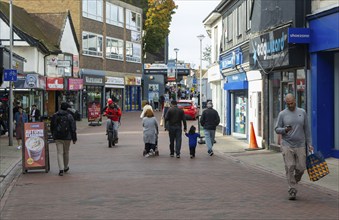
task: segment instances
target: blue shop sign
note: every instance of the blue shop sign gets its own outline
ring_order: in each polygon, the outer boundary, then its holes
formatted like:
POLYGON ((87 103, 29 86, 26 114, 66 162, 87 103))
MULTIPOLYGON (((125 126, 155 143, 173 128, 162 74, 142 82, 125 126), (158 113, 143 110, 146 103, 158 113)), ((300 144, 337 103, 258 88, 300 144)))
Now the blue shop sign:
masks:
POLYGON ((239 49, 241 48, 238 48, 233 51, 220 55, 219 59, 220 61, 220 62, 219 66, 221 71, 224 69, 231 68, 233 68, 238 65, 242 64, 243 60, 243 55, 241 50, 239 49))
POLYGON ((246 73, 238 73, 240 74, 236 74, 228 76, 227 77, 227 83, 224 84, 224 90, 241 90, 248 89, 248 83, 246 75, 246 73))
POLYGON ((5 69, 4 72, 4 81, 15 81, 13 82, 17 81, 17 70, 15 69, 5 69))
POLYGON ((310 33, 311 32, 309 28, 288 28, 288 43, 306 44, 310 43, 311 40, 310 33))

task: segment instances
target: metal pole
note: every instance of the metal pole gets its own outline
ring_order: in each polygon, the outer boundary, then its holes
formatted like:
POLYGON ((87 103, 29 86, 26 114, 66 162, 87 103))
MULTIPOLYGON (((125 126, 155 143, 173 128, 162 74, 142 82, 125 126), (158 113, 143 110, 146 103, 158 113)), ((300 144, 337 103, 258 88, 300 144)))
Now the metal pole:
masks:
POLYGON ((178 76, 177 71, 177 54, 179 50, 178 48, 174 48, 174 50, 176 54, 176 59, 175 63, 176 67, 175 72, 175 87, 176 85, 175 92, 175 99, 177 102, 178 98, 178 94, 177 96, 178 92, 177 77, 178 76))
MULTIPOLYGON (((12 81, 9 81, 9 122, 8 121, 9 127, 9 146, 13 146, 13 85, 12 81)), ((13 34, 12 15, 12 0, 9 0, 9 6, 10 26, 10 53, 9 64, 9 68, 12 69, 13 51, 13 34)))
POLYGON ((175 99, 177 102, 178 98, 178 89, 177 76, 178 76, 177 71, 177 51, 175 51, 176 53, 176 64, 175 79, 175 87, 176 85, 175 92, 175 99))
MULTIPOLYGON (((200 131, 201 124, 200 123, 200 118, 202 114, 202 40, 203 40, 205 36, 201 34, 202 35, 197 36, 200 41, 200 76, 199 94, 200 92, 199 99, 199 117, 198 126, 199 134, 201 134, 200 131)), ((200 137, 200 138, 199 144, 203 144, 206 142, 203 139, 203 137, 200 137)))

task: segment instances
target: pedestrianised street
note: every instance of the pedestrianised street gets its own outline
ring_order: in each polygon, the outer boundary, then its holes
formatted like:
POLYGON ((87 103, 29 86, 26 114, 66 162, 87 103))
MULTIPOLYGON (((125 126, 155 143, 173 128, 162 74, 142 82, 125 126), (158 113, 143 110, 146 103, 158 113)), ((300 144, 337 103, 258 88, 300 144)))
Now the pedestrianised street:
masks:
MULTIPOLYGON (((300 184, 297 200, 293 201, 288 200, 287 185, 285 178, 249 166, 224 156, 221 152, 216 151, 212 157, 207 154, 205 145, 198 145, 197 149, 196 158, 190 160, 187 139, 183 134, 182 154, 180 159, 169 157, 169 141, 167 132, 161 127, 159 137, 159 146, 160 156, 146 158, 142 156, 143 149, 142 126, 139 112, 123 113, 118 145, 112 148, 107 147, 105 131, 105 126, 88 126, 85 120, 78 122, 78 141, 75 145, 71 144, 70 171, 63 176, 58 176, 55 144, 49 144, 50 152, 51 168, 50 172, 28 172, 17 177, 11 184, 1 202, 1 220, 31 219, 136 219, 338 219, 338 199, 337 194, 304 184, 300 184)), ((216 146, 227 145, 221 141, 217 141, 216 146)), ((198 122, 189 120, 188 126, 198 122)), ((156 118, 160 118, 159 112, 156 118)))

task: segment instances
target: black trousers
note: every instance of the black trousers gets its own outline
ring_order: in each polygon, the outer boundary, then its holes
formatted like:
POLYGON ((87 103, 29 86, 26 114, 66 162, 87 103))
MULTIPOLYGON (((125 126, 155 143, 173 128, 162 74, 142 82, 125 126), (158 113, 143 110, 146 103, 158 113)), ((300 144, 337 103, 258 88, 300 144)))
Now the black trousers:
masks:
POLYGON ((174 141, 175 143, 175 149, 176 155, 180 155, 182 140, 182 131, 181 127, 179 127, 169 126, 169 130, 170 146, 169 145, 170 150, 170 154, 173 155, 174 155, 174 141))
POLYGON ((155 148, 156 144, 149 143, 145 143, 145 149, 146 153, 149 153, 151 149, 154 151, 155 151, 155 148))
POLYGON ((190 155, 195 156, 196 147, 189 147, 190 155))

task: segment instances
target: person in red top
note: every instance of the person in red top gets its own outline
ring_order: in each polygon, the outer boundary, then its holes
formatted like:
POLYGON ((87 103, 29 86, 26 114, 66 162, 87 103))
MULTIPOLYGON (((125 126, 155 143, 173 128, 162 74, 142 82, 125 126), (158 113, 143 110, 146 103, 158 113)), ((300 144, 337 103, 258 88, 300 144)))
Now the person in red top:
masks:
POLYGON ((118 143, 118 130, 120 122, 120 117, 121 119, 122 112, 119 106, 115 103, 114 103, 112 99, 108 99, 107 106, 106 110, 105 108, 104 116, 108 117, 107 118, 106 129, 107 132, 112 121, 113 122, 114 136, 115 143, 118 143))

